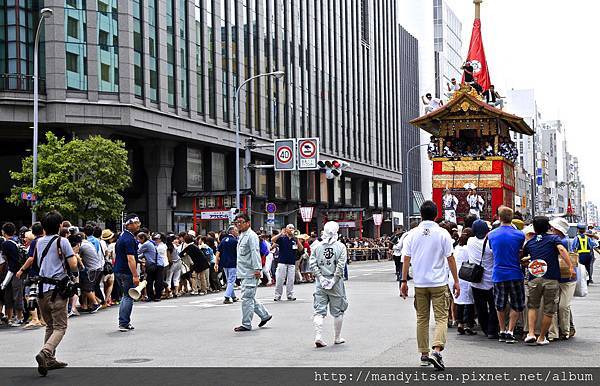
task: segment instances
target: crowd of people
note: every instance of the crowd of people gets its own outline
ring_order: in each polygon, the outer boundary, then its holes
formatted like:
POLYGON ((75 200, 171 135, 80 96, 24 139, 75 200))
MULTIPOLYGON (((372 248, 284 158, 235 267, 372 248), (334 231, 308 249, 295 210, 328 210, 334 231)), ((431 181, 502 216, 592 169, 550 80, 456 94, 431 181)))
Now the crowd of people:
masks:
POLYGON ((415 307, 417 315, 417 339, 422 366, 434 365, 439 371, 445 368, 441 354, 446 344, 448 328, 456 328, 459 335, 477 335, 477 328, 489 339, 512 344, 522 341, 530 345, 545 346, 555 341, 572 339, 576 334, 575 323, 577 318, 571 311, 572 296, 587 296, 587 285, 592 283, 594 248, 598 246, 595 235, 583 224, 578 225, 579 233, 572 241, 568 236, 569 223, 563 218, 535 217, 529 225, 525 223, 518 212, 504 206, 498 207, 498 220, 491 224, 472 214, 466 217, 462 226, 437 218, 437 205, 431 201, 425 201, 421 207, 422 223, 411 223, 411 231, 402 233, 398 231, 393 249, 401 296, 406 298, 408 294, 408 280, 412 279, 415 287, 415 307), (433 344, 429 343, 429 315, 432 306, 436 324, 433 344))
POLYGON ((428 149, 429 158, 442 157, 452 158, 455 157, 476 157, 501 156, 513 162, 517 161, 518 155, 518 150, 515 143, 508 137, 499 139, 498 148, 497 153, 493 147, 494 141, 493 137, 473 138, 458 138, 451 140, 446 140, 444 144, 443 148, 439 149, 438 138, 432 135, 428 149))
POLYGON ((279 231, 257 235, 251 228, 249 217, 241 212, 226 231, 199 236, 193 231, 165 234, 144 228, 136 214, 127 215, 120 234, 91 223, 80 228, 63 219, 59 212, 51 211, 29 229, 24 227, 18 231, 13 223, 3 223, 0 244, 0 307, 2 323, 12 327, 46 327, 44 345, 35 358, 38 364, 38 372, 44 377, 49 370, 64 368, 67 364, 56 359, 56 349, 67 331, 67 319, 83 312, 95 313, 102 309, 119 304, 118 328, 122 333, 134 330, 131 320, 134 300, 155 302, 186 295, 200 296, 224 290, 223 304, 242 303, 242 324, 234 328, 235 332, 251 331, 253 314, 259 315, 261 328, 273 317, 255 296, 258 285, 274 286, 274 301, 295 301, 294 284, 302 282, 315 282, 315 346, 326 347, 321 335, 328 305, 334 320, 335 344, 346 342, 340 336, 343 314, 346 308, 344 281, 347 257, 345 245, 338 241, 338 223, 326 223, 321 237, 298 234, 291 223, 279 231), (241 298, 236 297, 236 290, 241 290, 241 298))

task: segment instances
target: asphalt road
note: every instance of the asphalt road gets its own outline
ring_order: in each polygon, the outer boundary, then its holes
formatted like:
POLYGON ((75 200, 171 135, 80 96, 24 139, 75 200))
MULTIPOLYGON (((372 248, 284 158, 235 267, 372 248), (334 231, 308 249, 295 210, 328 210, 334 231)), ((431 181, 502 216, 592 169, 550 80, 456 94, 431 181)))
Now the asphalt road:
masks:
MULTIPOLYGON (((349 268, 350 280, 346 282, 350 307, 346 313, 343 335, 348 343, 334 346, 332 319, 326 317, 324 335, 330 346, 319 350, 313 347, 312 310, 312 284, 296 285, 297 302, 273 302, 273 287, 259 288, 258 296, 273 315, 273 320, 264 328, 245 333, 234 333, 232 328, 240 324, 240 304, 222 305, 222 294, 178 298, 158 303, 135 303, 132 323, 137 327, 134 332, 122 333, 117 330, 117 308, 113 307, 91 315, 84 315, 69 320, 69 328, 56 356, 72 366, 202 366, 417 366, 419 357, 416 349, 415 320, 411 288, 409 300, 398 297, 398 288, 393 271, 393 262, 354 263, 349 268)), ((458 336, 455 329, 451 329, 444 356, 447 366, 572 366, 585 367, 598 365, 597 353, 600 342, 597 317, 600 311, 600 284, 591 286, 588 297, 573 299, 573 312, 578 335, 572 340, 554 343, 545 347, 529 347, 521 343, 513 345, 486 340, 483 336, 458 336)), ((27 331, 16 328, 2 328, 0 332, 1 366, 33 366, 43 338, 43 330, 27 331)))

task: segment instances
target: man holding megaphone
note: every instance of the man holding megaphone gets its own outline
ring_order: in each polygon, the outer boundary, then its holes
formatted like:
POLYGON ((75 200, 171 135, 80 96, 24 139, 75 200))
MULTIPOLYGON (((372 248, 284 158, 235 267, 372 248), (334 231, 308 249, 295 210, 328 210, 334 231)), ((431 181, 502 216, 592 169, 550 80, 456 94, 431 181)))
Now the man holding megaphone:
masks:
MULTIPOLYGON (((139 231, 141 223, 139 217, 133 213, 126 216, 124 225, 125 230, 121 235, 118 240, 115 247, 115 264, 113 269, 115 276, 123 293, 120 303, 119 310, 119 331, 126 332, 133 330, 134 328, 131 324, 131 316, 133 305, 133 300, 129 293, 130 289, 140 286, 140 281, 137 269, 137 264, 136 257, 138 249, 136 239, 134 235, 139 231)), ((140 288, 138 292, 142 292, 140 288)))

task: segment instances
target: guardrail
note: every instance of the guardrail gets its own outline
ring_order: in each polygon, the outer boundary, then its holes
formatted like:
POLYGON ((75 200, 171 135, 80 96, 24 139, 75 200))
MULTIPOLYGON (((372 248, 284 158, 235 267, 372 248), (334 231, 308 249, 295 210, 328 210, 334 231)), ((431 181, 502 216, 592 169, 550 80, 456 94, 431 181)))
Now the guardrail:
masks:
POLYGON ((386 247, 380 247, 370 248, 347 248, 349 260, 353 261, 376 260, 385 260, 390 258, 391 254, 391 250, 386 247))
MULTIPOLYGON (((4 92, 8 91, 13 92, 18 92, 33 93, 34 84, 33 75, 13 74, 0 74, 0 92, 4 92)), ((38 86, 40 94, 45 94, 46 90, 46 82, 45 78, 40 78, 38 86)))

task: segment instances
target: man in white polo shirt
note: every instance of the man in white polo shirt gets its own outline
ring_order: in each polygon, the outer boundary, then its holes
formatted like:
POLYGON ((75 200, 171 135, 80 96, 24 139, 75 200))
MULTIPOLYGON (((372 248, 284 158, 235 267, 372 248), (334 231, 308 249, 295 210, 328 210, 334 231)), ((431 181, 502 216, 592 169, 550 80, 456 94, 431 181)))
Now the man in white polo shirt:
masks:
POLYGON ((413 266, 413 279, 415 287, 415 298, 414 303, 417 315, 417 342, 419 351, 421 355, 421 366, 427 366, 432 363, 438 371, 445 369, 441 353, 446 343, 448 314, 451 295, 448 290, 448 267, 454 279, 454 294, 457 298, 460 294, 460 290, 455 260, 453 256, 453 243, 449 233, 434 222, 438 212, 436 204, 431 201, 425 201, 419 209, 423 220, 418 227, 410 231, 403 243, 402 253, 404 260, 402 278, 400 286, 400 294, 405 300, 408 295, 408 287, 407 283, 409 264, 413 266), (432 347, 433 351, 430 357, 429 331, 430 308, 432 304, 436 323, 432 347))

